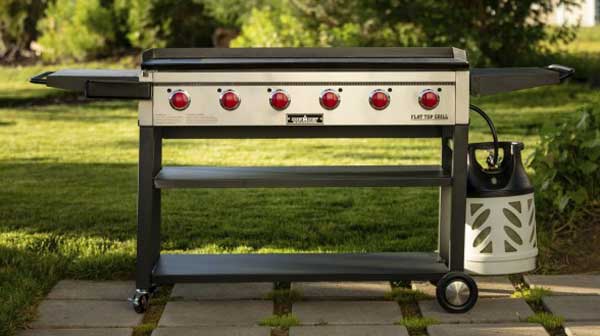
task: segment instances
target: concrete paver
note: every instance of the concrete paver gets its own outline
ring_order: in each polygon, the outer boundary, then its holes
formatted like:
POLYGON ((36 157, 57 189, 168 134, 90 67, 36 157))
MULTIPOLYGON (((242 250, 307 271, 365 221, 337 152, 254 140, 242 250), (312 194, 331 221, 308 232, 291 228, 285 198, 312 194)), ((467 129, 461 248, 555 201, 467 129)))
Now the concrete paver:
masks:
POLYGON ((405 327, 401 326, 383 325, 377 326, 312 326, 294 327, 290 328, 289 335, 292 336, 409 336, 408 332, 405 327))
POLYGON ((132 327, 141 322, 143 315, 134 312, 129 302, 86 300, 44 300, 38 308, 39 318, 31 324, 32 328, 46 329, 47 328, 79 328, 102 327, 132 327))
POLYGON ((249 301, 182 301, 168 302, 159 321, 159 326, 164 327, 216 326, 248 326, 257 325, 263 318, 273 315, 273 305, 271 301, 249 301))
POLYGON ((543 303, 547 309, 556 315, 563 317, 567 321, 600 321, 600 296, 547 296, 542 298, 543 303))
POLYGON ((540 287, 546 288, 552 291, 554 295, 587 295, 591 294, 596 295, 600 295, 600 275, 525 275, 524 278, 525 281, 531 288, 540 287))
POLYGON ((427 328, 429 336, 548 336, 548 334, 543 327, 537 324, 523 323, 516 324, 448 324, 432 325, 427 328))
POLYGON ((596 322, 584 322, 566 323, 565 328, 566 334, 569 336, 596 336, 600 335, 600 321, 596 322))
POLYGON ((226 300, 257 299, 266 299, 268 295, 273 289, 273 283, 198 283, 196 284, 176 284, 172 290, 171 298, 175 300, 226 300))
POLYGON ((346 299, 350 300, 363 299, 384 299, 385 295, 392 291, 389 282, 299 282, 297 283, 292 283, 292 288, 300 292, 305 299, 321 299, 325 300, 338 299, 346 299))
POLYGON ((534 314, 531 309, 523 299, 497 298, 484 298, 478 300, 477 304, 468 312, 460 314, 454 314, 448 313, 439 306, 438 302, 434 300, 420 301, 419 306, 424 317, 432 318, 442 323, 490 323, 513 322, 518 322, 534 314))
MULTIPOLYGON (((507 276, 479 276, 474 278, 477 284, 480 298, 493 297, 510 297, 510 295, 514 293, 515 289, 507 276)), ((423 282, 415 281, 411 283, 414 290, 419 290, 431 296, 435 297, 437 288, 428 282, 423 282)))
POLYGON ((295 303, 292 307, 292 311, 299 319, 301 324, 310 325, 328 324, 337 325, 391 324, 395 323, 401 319, 401 312, 399 307, 396 302, 386 301, 304 301, 295 303))
POLYGON ((131 336, 133 329, 129 328, 90 328, 88 329, 33 329, 25 330, 16 334, 19 336, 108 336, 106 335, 115 336, 131 336))
POLYGON ((179 327, 159 328, 154 330, 151 336, 270 336, 271 329, 267 327, 250 326, 238 327, 229 327, 224 326, 220 327, 196 327, 192 328, 186 327, 179 327))
MULTIPOLYGON (((247 284, 179 284, 174 287, 171 297, 177 300, 168 303, 153 336, 264 336, 270 335, 271 328, 258 326, 259 321, 273 314, 273 303, 269 300, 264 300, 272 289, 272 283, 251 283, 247 284)), ((291 311, 300 319, 302 325, 290 329, 290 336, 393 336, 409 336, 406 328, 393 324, 402 318, 401 310, 395 302, 381 300, 391 289, 388 282, 321 282, 317 283, 294 283, 292 288, 300 291, 307 300, 294 303, 291 311)), ((133 293, 134 283, 127 281, 85 281, 65 280, 58 283, 38 308, 38 319, 31 324, 30 329, 19 332, 17 336, 121 336, 130 335, 134 327, 142 322, 143 315, 136 314, 125 299, 133 293)), ((463 314, 447 314, 434 299, 418 302, 423 316, 433 318, 444 324, 429 326, 429 336, 497 336, 508 335, 548 336, 547 332, 539 325, 519 322, 534 314, 523 299, 506 298, 515 290, 507 277, 476 277, 482 298, 470 312, 463 314)), ((559 295, 543 297, 543 302, 547 309, 566 320, 565 332, 570 336, 600 336, 600 276, 527 276, 526 280, 532 288, 538 286, 547 288, 559 295)), ((413 288, 435 295, 435 287, 425 283, 413 283, 413 288)))
POLYGON ((125 301, 135 293, 135 286, 134 282, 128 281, 91 281, 69 280, 62 280, 54 287, 48 295, 48 299, 70 299, 79 300, 83 299, 96 300, 110 300, 125 301))

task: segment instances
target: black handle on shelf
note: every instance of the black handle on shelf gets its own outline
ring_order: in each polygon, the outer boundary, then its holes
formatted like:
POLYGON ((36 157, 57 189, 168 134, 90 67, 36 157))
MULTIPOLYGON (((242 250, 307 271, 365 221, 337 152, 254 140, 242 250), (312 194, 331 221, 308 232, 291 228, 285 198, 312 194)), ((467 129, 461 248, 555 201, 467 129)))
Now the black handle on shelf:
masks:
POLYGON ((30 78, 30 83, 37 84, 47 84, 47 80, 48 76, 54 73, 54 71, 47 71, 30 78))
POLYGON ((565 66, 558 64, 553 64, 546 67, 549 70, 555 71, 559 73, 559 79, 561 82, 572 76, 575 72, 575 70, 576 69, 565 66))

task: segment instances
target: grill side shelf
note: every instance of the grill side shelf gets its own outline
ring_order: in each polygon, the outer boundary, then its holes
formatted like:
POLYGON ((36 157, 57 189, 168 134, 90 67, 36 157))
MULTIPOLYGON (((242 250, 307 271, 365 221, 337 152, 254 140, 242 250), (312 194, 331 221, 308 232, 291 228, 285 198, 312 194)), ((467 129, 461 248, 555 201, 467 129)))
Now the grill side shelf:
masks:
POLYGON ((31 78, 30 82, 36 84, 44 84, 51 87, 67 90, 80 92, 89 98, 141 99, 151 99, 151 83, 139 83, 139 70, 127 70, 75 69, 65 69, 54 72, 46 72, 31 78))
POLYGON ((486 68, 472 69, 470 73, 470 90, 472 95, 489 95, 514 91, 541 86, 558 84, 572 76, 574 73, 574 69, 560 65, 551 65, 545 68, 535 68, 531 67, 525 68, 486 68))
POLYGON ((446 186, 451 184, 452 178, 438 166, 302 166, 298 167, 163 167, 154 180, 155 187, 160 189, 179 188, 286 188, 311 187, 392 187, 415 186, 446 186))

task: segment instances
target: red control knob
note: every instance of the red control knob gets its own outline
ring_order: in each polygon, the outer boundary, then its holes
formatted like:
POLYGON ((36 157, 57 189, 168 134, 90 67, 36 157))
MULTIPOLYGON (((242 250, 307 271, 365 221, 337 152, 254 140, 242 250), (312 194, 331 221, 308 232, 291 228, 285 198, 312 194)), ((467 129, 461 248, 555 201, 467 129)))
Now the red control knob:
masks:
POLYGON ((379 89, 372 91, 369 97, 369 102, 371 106, 375 109, 380 110, 384 109, 389 105, 390 101, 390 97, 388 93, 383 90, 379 89))
POLYGON ((437 107, 440 101, 440 98, 438 94, 432 90, 430 89, 429 89, 422 91, 418 98, 420 106, 424 108, 425 109, 429 110, 433 109, 437 107))
POLYGON ((289 105, 291 101, 289 94, 283 90, 275 90, 271 95, 269 99, 270 104, 274 109, 278 110, 282 110, 286 109, 289 105))
POLYGON ((323 91, 320 96, 319 100, 322 107, 329 110, 335 109, 340 103, 341 99, 338 93, 332 89, 328 89, 328 90, 323 91))
POLYGON ((183 110, 187 108, 190 104, 191 100, 189 95, 186 91, 182 90, 176 90, 171 94, 169 98, 169 102, 172 108, 176 110, 183 110))
POLYGON ((241 100, 240 96, 234 91, 232 90, 228 90, 221 94, 220 99, 220 104, 224 109, 229 110, 233 110, 239 107, 241 100))

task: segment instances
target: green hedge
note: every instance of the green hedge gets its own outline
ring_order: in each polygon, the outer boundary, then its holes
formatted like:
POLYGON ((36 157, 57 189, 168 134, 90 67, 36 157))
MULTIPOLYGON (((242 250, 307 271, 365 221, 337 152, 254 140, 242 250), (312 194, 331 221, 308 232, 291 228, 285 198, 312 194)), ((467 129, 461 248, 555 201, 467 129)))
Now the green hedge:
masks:
POLYGON ((584 107, 580 109, 578 116, 564 123, 559 127, 545 130, 542 134, 542 142, 534 154, 531 166, 535 171, 535 179, 537 186, 536 195, 539 209, 546 209, 541 213, 537 213, 544 219, 540 222, 548 224, 554 237, 563 233, 574 234, 578 231, 578 225, 588 225, 587 215, 591 207, 598 207, 600 198, 600 109, 597 105, 593 107, 584 107))

